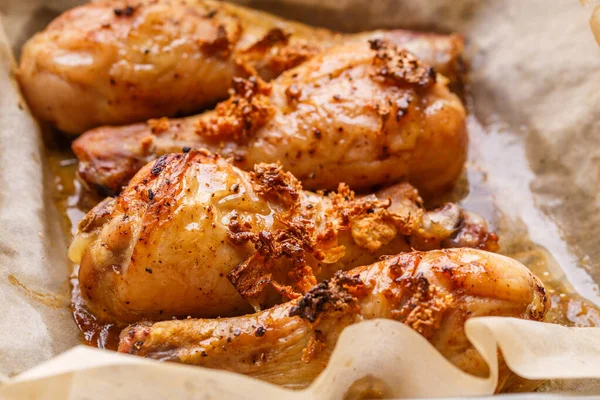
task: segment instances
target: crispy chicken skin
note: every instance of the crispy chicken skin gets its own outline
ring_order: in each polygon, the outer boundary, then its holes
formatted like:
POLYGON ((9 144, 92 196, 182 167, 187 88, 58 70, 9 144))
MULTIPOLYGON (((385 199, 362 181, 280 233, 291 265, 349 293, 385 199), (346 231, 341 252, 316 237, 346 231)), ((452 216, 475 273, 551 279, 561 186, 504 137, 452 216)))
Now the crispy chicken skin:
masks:
POLYGON ((375 40, 336 47, 286 72, 269 84, 257 79, 236 79, 232 96, 217 106, 215 110, 196 116, 175 120, 161 119, 124 127, 102 127, 87 132, 73 143, 73 149, 79 160, 79 175, 92 186, 110 193, 117 193, 146 162, 163 154, 179 151, 184 147, 205 148, 231 158, 236 166, 248 171, 258 162, 280 162, 301 181, 306 189, 335 189, 342 180, 355 190, 369 189, 375 186, 406 180, 417 187, 424 196, 441 191, 452 185, 462 169, 465 160, 468 140, 465 125, 465 110, 460 100, 446 88, 446 80, 409 53, 386 41, 375 40))
POLYGON ((415 248, 424 250, 447 247, 474 247, 495 250, 498 240, 480 217, 449 203, 434 211, 423 211, 418 193, 409 184, 399 184, 370 196, 357 197, 344 185, 328 196, 303 191, 298 180, 275 164, 258 164, 252 173, 241 171, 220 157, 203 151, 165 155, 142 169, 118 198, 108 198, 97 206, 83 219, 69 252, 71 260, 80 264, 79 279, 82 294, 92 312, 102 319, 134 322, 144 319, 165 319, 190 316, 197 317, 232 316, 279 303, 286 299, 297 297, 323 279, 330 278, 335 272, 374 262, 383 254, 395 254, 415 248))
POLYGON ((418 33, 399 30, 387 32, 380 31, 347 36, 285 20, 266 13, 224 3, 206 0, 102 0, 77 7, 59 16, 44 30, 28 41, 24 47, 17 76, 31 109, 38 118, 53 124, 63 131, 76 134, 100 125, 134 123, 150 118, 197 112, 226 97, 233 77, 257 73, 265 79, 270 79, 336 43, 368 37, 386 37, 411 49, 440 68, 441 72, 454 76, 459 68, 463 43, 461 37, 418 33))
MULTIPOLYGON (((153 323, 145 322, 130 326, 121 333, 119 351, 152 358, 238 372, 277 384, 293 387, 306 387, 324 368, 343 328, 356 322, 377 318, 388 318, 403 322, 425 337, 452 363, 466 372, 479 376, 487 376, 488 367, 464 335, 464 323, 469 318, 481 316, 505 316, 542 321, 550 305, 550 298, 546 294, 542 282, 520 263, 507 257, 479 250, 463 248, 409 253, 389 257, 382 261, 335 275, 330 281, 319 284, 301 298, 252 315, 211 320, 191 319, 153 323)), ((502 367, 499 390, 509 373, 508 368, 502 367)))

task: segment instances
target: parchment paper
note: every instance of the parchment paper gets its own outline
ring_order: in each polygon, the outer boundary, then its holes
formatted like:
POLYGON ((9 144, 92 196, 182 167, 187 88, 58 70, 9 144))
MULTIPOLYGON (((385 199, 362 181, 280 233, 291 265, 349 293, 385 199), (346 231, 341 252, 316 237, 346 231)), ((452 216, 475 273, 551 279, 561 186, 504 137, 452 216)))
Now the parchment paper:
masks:
MULTIPOLYGON (((467 37, 473 70, 471 86, 474 115, 470 117, 471 145, 470 163, 477 166, 479 175, 467 173, 466 180, 484 175, 490 198, 465 197, 464 205, 498 221, 500 231, 520 228, 535 242, 545 247, 574 289, 600 304, 596 283, 600 281, 600 117, 600 53, 590 27, 591 7, 584 8, 575 0, 501 0, 486 2, 471 0, 431 0, 427 2, 383 0, 366 4, 357 0, 253 0, 244 3, 313 24, 349 31, 383 27, 408 27, 460 32, 467 37)), ((293 393, 235 374, 167 364, 79 347, 18 377, 0 389, 0 394, 12 398, 92 399, 97 398, 225 398, 228 394, 243 398, 342 398, 351 382, 369 375, 379 378, 368 381, 389 396, 443 396, 484 395, 493 393, 496 345, 500 345, 512 370, 528 378, 600 378, 600 329, 585 328, 571 329, 500 318, 484 318, 468 321, 469 336, 490 363, 493 375, 486 380, 469 377, 449 365, 425 340, 401 324, 382 320, 356 325, 345 331, 327 371, 305 392, 293 393)), ((8 38, 0 32, 0 301, 0 373, 6 377, 25 371, 80 343, 70 312, 66 242, 52 198, 53 181, 43 154, 39 132, 10 77, 10 51, 17 55, 23 42, 63 10, 74 5, 77 1, 1 0, 0 9, 8 38)), ((599 386, 593 382, 570 384, 554 380, 545 389, 600 393, 599 386)), ((600 21, 598 10, 591 21, 600 21)), ((501 243, 505 249, 517 244, 501 243)))
POLYGON ((2 79, 0 79, 0 238, 0 337, 0 374, 12 375, 32 367, 77 344, 78 333, 69 310, 70 292, 68 279, 70 268, 66 254, 67 243, 62 231, 62 226, 51 196, 54 179, 47 172, 47 166, 38 132, 38 127, 27 111, 25 102, 21 99, 16 86, 7 78, 11 68, 6 38, 0 31, 0 58, 2 79))
POLYGON ((600 373, 600 347, 596 344, 600 339, 600 328, 570 328, 509 318, 486 317, 469 320, 467 324, 468 336, 492 368, 488 379, 473 377, 457 369, 442 357, 423 337, 404 325, 390 320, 373 320, 349 327, 342 334, 326 369, 309 388, 295 392, 240 375, 196 367, 160 363, 132 356, 116 355, 90 348, 78 347, 18 377, 1 392, 13 399, 136 399, 140 398, 209 399, 283 399, 330 400, 344 398, 351 384, 368 375, 375 377, 369 384, 383 395, 401 398, 492 395, 496 384, 497 374, 497 345, 501 349, 512 369, 522 376, 534 379, 561 377, 597 377, 600 373))

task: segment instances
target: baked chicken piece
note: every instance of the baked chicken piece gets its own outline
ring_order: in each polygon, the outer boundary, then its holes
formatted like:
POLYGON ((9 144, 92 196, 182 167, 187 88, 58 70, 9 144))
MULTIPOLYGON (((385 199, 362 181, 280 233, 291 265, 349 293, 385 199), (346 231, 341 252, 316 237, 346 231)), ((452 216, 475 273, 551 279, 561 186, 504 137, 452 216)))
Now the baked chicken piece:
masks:
MULTIPOLYGON (((469 318, 481 316, 504 316, 542 321, 550 306, 550 298, 546 294, 542 282, 520 263, 504 256, 479 250, 463 248, 409 253, 388 257, 384 261, 338 273, 328 282, 320 283, 300 298, 255 314, 239 317, 207 320, 191 319, 153 323, 143 322, 128 327, 121 333, 119 351, 152 358, 232 371, 262 379, 272 383, 297 388, 307 386, 325 367, 341 331, 348 325, 369 319, 388 318, 403 322, 425 337, 452 363, 466 372, 483 377, 488 375, 487 365, 465 336, 464 323, 469 318)), ((510 373, 508 369, 500 367, 500 388, 510 373)))
POLYGON ((80 162, 79 175, 92 186, 111 194, 119 191, 145 163, 163 154, 180 151, 182 147, 205 148, 231 158, 235 165, 245 170, 251 170, 256 163, 279 161, 309 189, 335 189, 339 182, 345 182, 356 191, 405 179, 417 187, 423 196, 443 190, 452 185, 462 169, 466 156, 468 139, 465 124, 465 110, 460 100, 446 88, 446 80, 406 51, 386 41, 373 40, 336 47, 279 76, 271 85, 256 78, 234 80, 234 95, 211 111, 200 115, 176 120, 161 119, 123 127, 102 127, 87 132, 73 143, 73 149, 80 162))
POLYGON ((133 123, 156 117, 190 114, 204 109, 225 98, 233 77, 257 74, 268 80, 336 43, 364 38, 385 37, 405 46, 440 68, 440 72, 453 76, 459 68, 463 42, 459 36, 424 34, 400 30, 387 32, 378 31, 355 35, 343 35, 285 20, 266 13, 211 0, 101 0, 77 7, 64 13, 26 43, 23 49, 17 77, 31 109, 38 118, 53 124, 63 131, 76 134, 100 125, 133 123))
POLYGON ((94 314, 102 319, 129 322, 191 316, 197 317, 233 316, 264 308, 301 295, 320 281, 331 277, 335 272, 374 262, 382 255, 409 251, 413 248, 424 250, 448 247, 474 247, 493 250, 497 248, 497 239, 480 217, 449 203, 434 211, 423 211, 417 191, 408 184, 400 184, 372 195, 357 197, 344 185, 328 195, 303 191, 299 182, 277 164, 258 164, 250 174, 236 168, 222 158, 204 151, 165 155, 142 169, 118 198, 108 198, 89 212, 79 225, 79 230, 69 250, 71 261, 80 264, 79 281, 83 297, 94 314))

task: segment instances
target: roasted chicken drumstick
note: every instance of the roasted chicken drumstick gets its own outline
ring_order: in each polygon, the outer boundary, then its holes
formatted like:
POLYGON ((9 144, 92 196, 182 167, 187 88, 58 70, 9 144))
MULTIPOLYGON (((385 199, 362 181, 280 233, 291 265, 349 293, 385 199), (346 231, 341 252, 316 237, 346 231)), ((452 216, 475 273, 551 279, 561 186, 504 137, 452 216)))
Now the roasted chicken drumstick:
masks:
MULTIPOLYGON (((542 321, 551 304, 542 282, 520 263, 509 258, 484 251, 465 248, 424 252, 413 252, 389 257, 383 261, 336 274, 330 281, 319 284, 301 298, 252 315, 212 320, 192 319, 134 324, 122 332, 118 351, 164 360, 234 371, 286 386, 303 387, 309 384, 325 367, 339 335, 344 327, 360 321, 377 318, 388 318, 403 322, 424 336, 452 363, 466 372, 479 376, 487 376, 488 367, 464 335, 464 323, 469 318, 480 316, 505 316, 542 321)), ((501 368, 500 386, 510 372, 505 368, 501 368)))
POLYGON ((174 317, 206 317, 239 315, 252 310, 279 303, 285 298, 295 298, 323 279, 330 278, 335 272, 374 262, 383 254, 395 254, 415 248, 425 250, 443 247, 476 247, 495 250, 497 237, 488 231, 484 220, 452 204, 427 212, 421 209, 418 193, 407 184, 400 184, 369 196, 357 197, 343 184, 338 191, 327 196, 303 191, 298 181, 275 164, 258 164, 252 173, 241 171, 224 160, 205 151, 165 155, 142 169, 117 199, 109 198, 94 208, 83 220, 70 250, 70 259, 80 264, 79 279, 82 293, 94 314, 102 318, 131 322, 147 319, 168 319, 174 317))
POLYGON ((176 120, 162 119, 124 127, 103 127, 87 132, 74 142, 73 149, 80 162, 79 175, 92 185, 112 193, 118 192, 145 163, 163 154, 180 151, 182 147, 205 148, 231 158, 235 165, 249 171, 258 162, 279 162, 302 182, 306 189, 335 189, 339 182, 345 182, 355 190, 407 180, 426 195, 445 189, 452 184, 462 169, 466 157, 467 135, 465 124, 465 110, 459 99, 446 88, 446 80, 409 53, 387 42, 374 40, 336 47, 283 74, 270 85, 256 79, 236 80, 234 93, 230 99, 219 104, 215 110, 197 116, 176 120))
POLYGON ((343 35, 284 20, 269 14, 221 2, 206 0, 101 0, 77 7, 56 18, 47 28, 30 39, 23 48, 20 65, 17 76, 31 109, 39 119, 50 122, 65 132, 77 134, 100 125, 134 123, 150 118, 197 112, 225 98, 233 77, 257 74, 268 80, 336 43, 366 38, 385 37, 412 50, 450 76, 456 73, 463 44, 460 37, 402 31, 379 31, 355 35, 343 35))

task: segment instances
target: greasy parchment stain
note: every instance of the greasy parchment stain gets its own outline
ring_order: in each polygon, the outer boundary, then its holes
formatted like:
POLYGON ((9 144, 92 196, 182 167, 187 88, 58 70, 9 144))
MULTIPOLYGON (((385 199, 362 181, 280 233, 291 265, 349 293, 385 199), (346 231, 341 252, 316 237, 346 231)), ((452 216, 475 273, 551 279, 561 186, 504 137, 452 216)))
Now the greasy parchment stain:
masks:
POLYGON ((57 308, 70 307, 70 299, 66 297, 52 294, 47 294, 32 289, 28 287, 18 280, 17 277, 10 273, 7 278, 8 278, 9 283, 18 288, 29 298, 48 307, 57 308))

